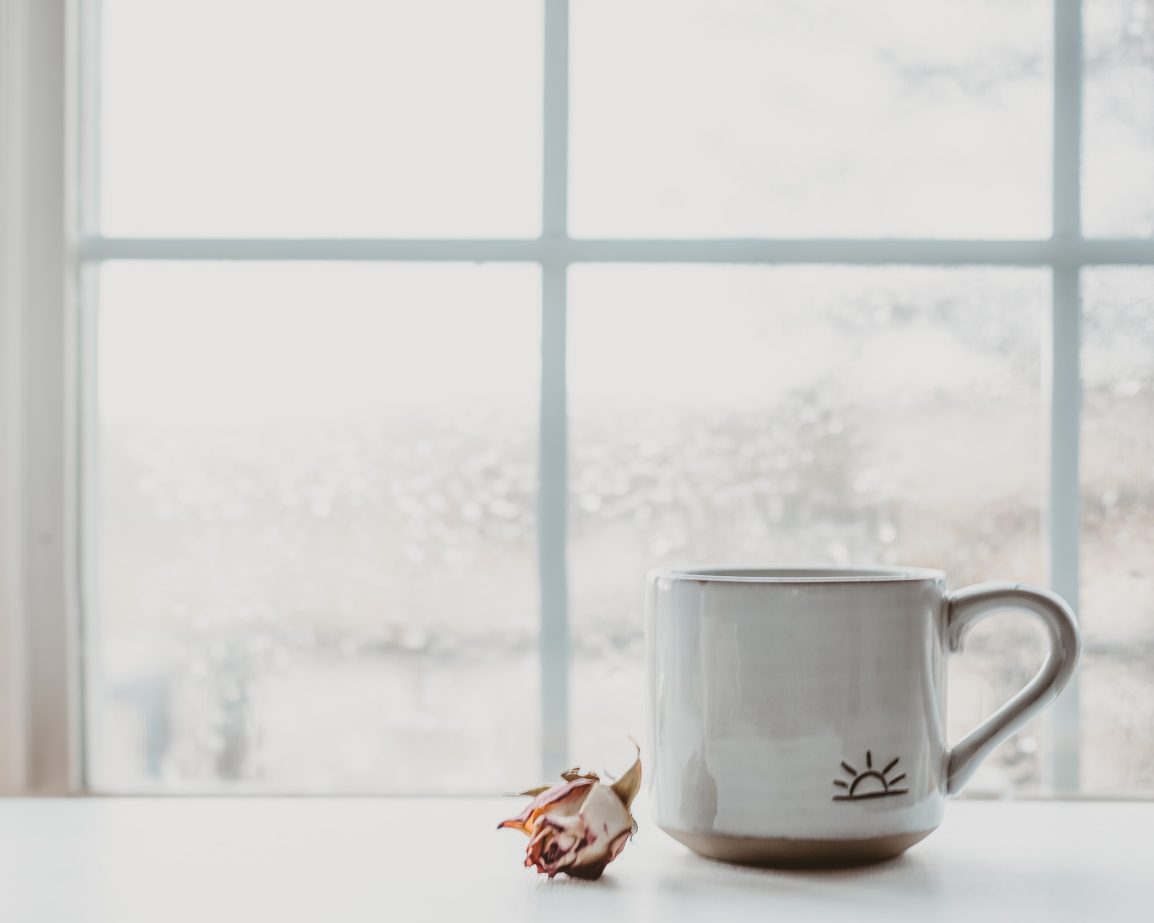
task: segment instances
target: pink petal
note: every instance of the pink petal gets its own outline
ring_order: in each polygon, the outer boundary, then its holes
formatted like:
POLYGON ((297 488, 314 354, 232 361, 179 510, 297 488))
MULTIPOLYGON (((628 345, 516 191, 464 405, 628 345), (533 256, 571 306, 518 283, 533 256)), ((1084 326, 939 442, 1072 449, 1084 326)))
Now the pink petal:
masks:
POLYGON ((596 783, 588 779, 576 779, 569 782, 559 784, 540 794, 516 817, 501 822, 497 827, 518 829, 528 834, 533 830, 537 817, 546 812, 552 815, 567 816, 577 814, 589 792, 596 783))

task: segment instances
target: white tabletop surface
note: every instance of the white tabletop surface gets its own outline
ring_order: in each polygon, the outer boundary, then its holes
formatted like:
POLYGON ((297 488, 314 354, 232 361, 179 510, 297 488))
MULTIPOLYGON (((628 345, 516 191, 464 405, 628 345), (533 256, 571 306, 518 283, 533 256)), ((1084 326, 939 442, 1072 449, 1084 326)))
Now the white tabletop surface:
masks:
POLYGON ((547 879, 522 866, 524 836, 494 827, 521 802, 503 799, 93 799, 0 801, 0 921, 15 923, 129 923, 351 921, 477 920, 536 921, 806 921, 939 920, 1154 921, 1154 803, 953 802, 940 830, 897 861, 865 869, 837 872, 776 872, 730 866, 700 859, 643 821, 637 836, 599 882, 547 879))

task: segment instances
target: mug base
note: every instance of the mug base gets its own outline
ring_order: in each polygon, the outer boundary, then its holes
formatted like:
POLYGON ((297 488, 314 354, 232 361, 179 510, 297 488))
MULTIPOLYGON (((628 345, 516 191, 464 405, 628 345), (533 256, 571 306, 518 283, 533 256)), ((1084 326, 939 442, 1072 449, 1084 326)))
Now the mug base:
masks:
POLYGON ((893 859, 930 834, 934 828, 921 831, 865 838, 841 839, 766 838, 712 833, 692 833, 662 827, 668 834, 700 855, 711 859, 738 864, 777 868, 811 869, 818 868, 845 868, 871 864, 893 859))

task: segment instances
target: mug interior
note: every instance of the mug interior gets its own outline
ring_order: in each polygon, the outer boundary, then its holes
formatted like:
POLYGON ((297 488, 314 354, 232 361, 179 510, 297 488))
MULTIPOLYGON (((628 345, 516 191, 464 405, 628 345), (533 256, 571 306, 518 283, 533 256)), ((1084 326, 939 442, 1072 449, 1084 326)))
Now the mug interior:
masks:
POLYGON ((706 567, 658 570, 651 573, 651 578, 657 578, 706 582, 780 583, 853 583, 870 582, 931 581, 944 580, 944 572, 930 568, 870 566, 857 567, 789 566, 765 568, 722 568, 706 567))

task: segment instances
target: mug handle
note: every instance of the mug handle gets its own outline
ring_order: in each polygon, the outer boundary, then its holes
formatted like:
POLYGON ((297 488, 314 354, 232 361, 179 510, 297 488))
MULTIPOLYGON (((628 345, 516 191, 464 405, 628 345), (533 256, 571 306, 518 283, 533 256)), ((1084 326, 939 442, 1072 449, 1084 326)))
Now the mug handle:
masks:
POLYGON ((1077 619, 1068 605, 1057 595, 1037 587, 1008 583, 985 583, 964 588, 946 597, 946 637, 950 652, 959 652, 969 628, 996 610, 1018 610, 1027 612, 1038 618, 1047 629, 1049 650, 1042 667, 1030 681, 1003 706, 947 752, 946 791, 953 795, 961 789, 983 759, 1000 743, 1056 696, 1072 676, 1079 657, 1081 641, 1077 619))

